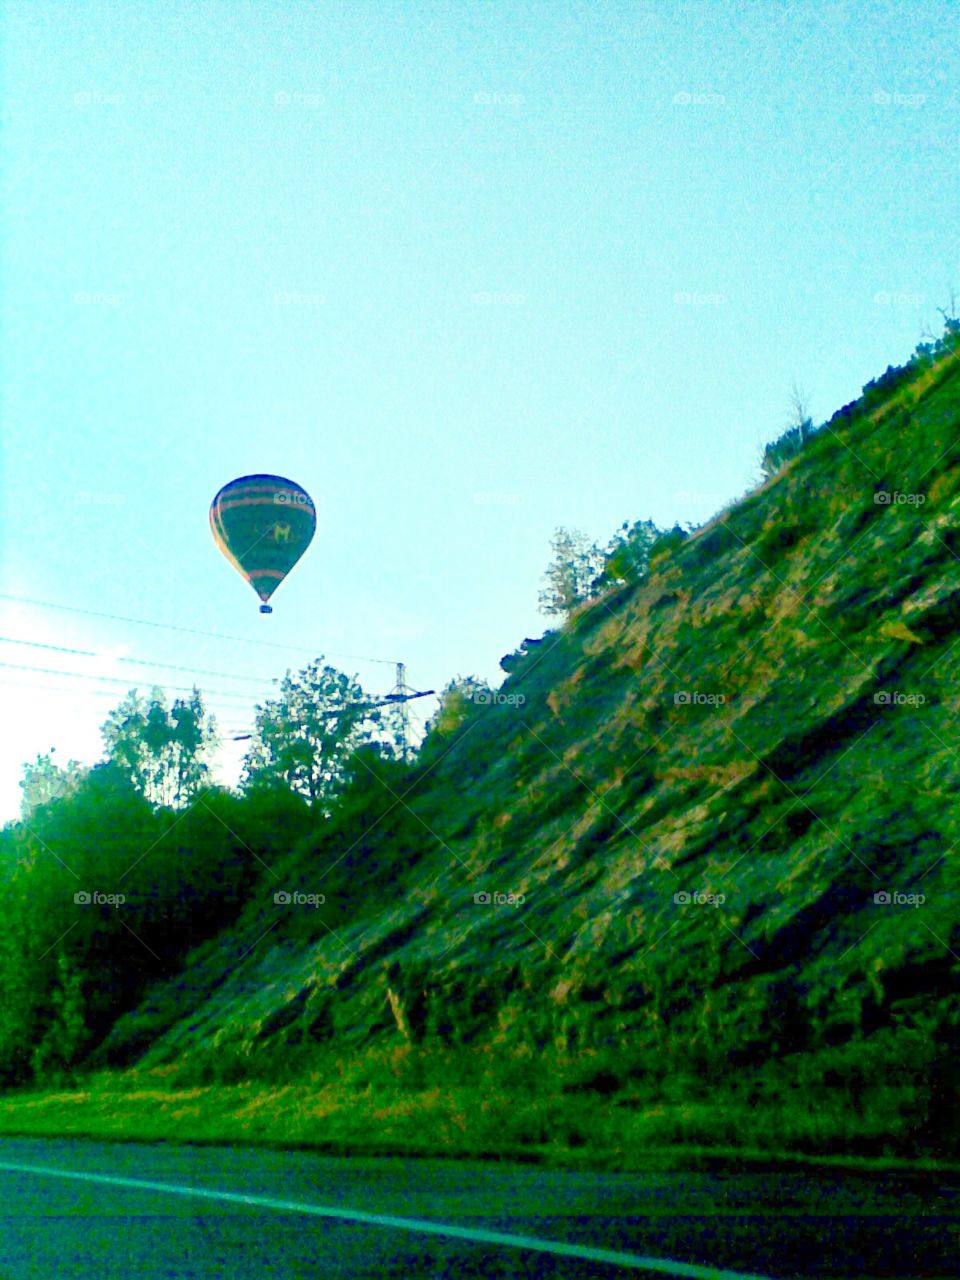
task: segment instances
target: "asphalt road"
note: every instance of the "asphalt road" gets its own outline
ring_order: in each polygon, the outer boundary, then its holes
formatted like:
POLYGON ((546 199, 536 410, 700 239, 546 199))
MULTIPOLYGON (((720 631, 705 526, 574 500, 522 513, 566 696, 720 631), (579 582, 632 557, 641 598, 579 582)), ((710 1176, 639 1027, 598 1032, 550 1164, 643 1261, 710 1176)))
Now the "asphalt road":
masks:
POLYGON ((525 1167, 398 1159, 336 1159, 306 1153, 5 1138, 0 1146, 0 1280, 113 1280, 229 1277, 233 1280, 316 1277, 344 1280, 428 1277, 471 1278, 688 1277, 692 1280, 732 1280, 736 1277, 956 1277, 958 1252, 957 1190, 941 1178, 863 1177, 850 1175, 681 1173, 648 1175, 549 1172, 525 1167))

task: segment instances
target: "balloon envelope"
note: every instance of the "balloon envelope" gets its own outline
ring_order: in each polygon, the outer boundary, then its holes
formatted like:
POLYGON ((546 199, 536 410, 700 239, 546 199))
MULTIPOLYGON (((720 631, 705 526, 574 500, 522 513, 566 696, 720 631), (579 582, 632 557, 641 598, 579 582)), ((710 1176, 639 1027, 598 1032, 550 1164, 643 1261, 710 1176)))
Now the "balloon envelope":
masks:
POLYGON ((280 476, 258 474, 236 478, 221 489, 214 498, 210 508, 210 523, 214 538, 221 551, 253 588, 262 601, 261 611, 270 612, 266 603, 306 550, 315 533, 316 515, 313 501, 299 485, 280 476))

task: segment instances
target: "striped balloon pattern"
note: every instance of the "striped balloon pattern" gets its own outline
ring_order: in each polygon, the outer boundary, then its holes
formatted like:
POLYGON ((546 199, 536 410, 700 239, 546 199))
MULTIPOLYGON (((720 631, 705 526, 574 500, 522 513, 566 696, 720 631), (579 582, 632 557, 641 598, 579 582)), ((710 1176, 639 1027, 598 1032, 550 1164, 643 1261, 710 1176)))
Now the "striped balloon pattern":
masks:
POLYGON ((267 602, 310 545, 316 526, 316 513, 313 501, 303 488, 294 482, 278 476, 258 474, 237 478, 220 489, 210 507, 210 524, 216 544, 224 555, 253 588, 262 602, 261 613, 273 611, 267 602))

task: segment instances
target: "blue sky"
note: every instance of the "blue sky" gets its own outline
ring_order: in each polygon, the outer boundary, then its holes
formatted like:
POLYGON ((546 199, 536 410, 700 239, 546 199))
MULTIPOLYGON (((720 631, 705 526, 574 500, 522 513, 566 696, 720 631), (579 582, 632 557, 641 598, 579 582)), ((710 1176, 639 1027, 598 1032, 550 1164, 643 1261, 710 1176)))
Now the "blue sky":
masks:
MULTIPOLYGON (((553 529, 562 523, 604 542, 623 520, 703 521, 756 480, 759 446, 785 426, 791 382, 801 382, 819 423, 889 364, 905 360, 957 281, 957 19, 948 4, 551 4, 17 3, 3 6, 4 186, 0 592, 0 660, 49 672, 1 667, 0 820, 17 813, 22 762, 55 745, 58 757, 98 758, 100 722, 129 685, 201 683, 224 725, 241 732, 273 678, 321 653, 378 693, 392 685, 392 668, 339 655, 406 661, 411 684, 438 688, 457 672, 499 680, 499 657, 546 626, 536 599, 553 529), (261 618, 255 596, 215 550, 206 518, 211 497, 230 478, 259 470, 293 477, 315 497, 320 521, 314 545, 261 618), (21 603, 25 599, 117 616, 113 619, 21 603), (131 617, 217 636, 116 621, 131 617), (39 643, 89 651, 93 657, 36 648, 39 643)), ((232 778, 239 747, 222 761, 232 778)))

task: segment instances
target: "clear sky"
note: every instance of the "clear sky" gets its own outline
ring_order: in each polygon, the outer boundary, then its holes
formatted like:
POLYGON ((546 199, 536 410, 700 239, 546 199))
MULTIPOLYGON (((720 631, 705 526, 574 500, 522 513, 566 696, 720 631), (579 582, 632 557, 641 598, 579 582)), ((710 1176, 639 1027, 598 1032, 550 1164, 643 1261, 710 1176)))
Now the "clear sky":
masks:
MULTIPOLYGON (((14 3, 2 6, 4 120, 0 593, 62 606, 56 609, 0 599, 0 662, 48 669, 44 674, 1 666, 0 819, 17 814, 22 762, 47 749, 94 762, 104 715, 133 684, 202 685, 225 727, 241 733, 275 677, 321 653, 377 693, 391 688, 393 669, 340 655, 404 660, 416 688, 438 688, 458 672, 500 681, 499 657, 545 627, 536 599, 553 529, 563 523, 604 542, 623 520, 703 521, 756 480, 759 446, 784 429, 793 379, 805 387, 817 423, 857 395, 864 382, 907 358, 957 281, 957 12, 947 3, 521 3, 120 2, 14 3), (292 477, 315 497, 320 521, 314 544, 261 618, 255 595, 213 547, 206 511, 227 480, 258 470, 292 477), (195 629, 204 636, 69 611, 66 607, 195 629)), ((228 780, 240 747, 223 759, 228 780)))

